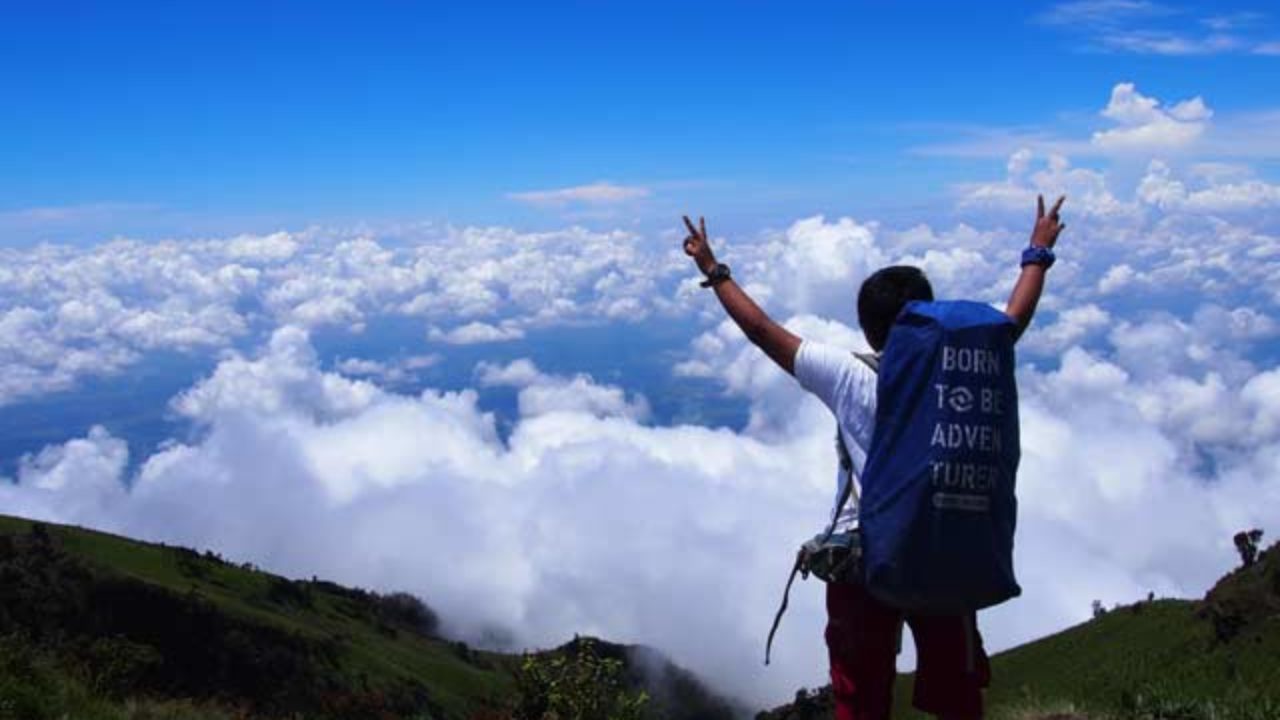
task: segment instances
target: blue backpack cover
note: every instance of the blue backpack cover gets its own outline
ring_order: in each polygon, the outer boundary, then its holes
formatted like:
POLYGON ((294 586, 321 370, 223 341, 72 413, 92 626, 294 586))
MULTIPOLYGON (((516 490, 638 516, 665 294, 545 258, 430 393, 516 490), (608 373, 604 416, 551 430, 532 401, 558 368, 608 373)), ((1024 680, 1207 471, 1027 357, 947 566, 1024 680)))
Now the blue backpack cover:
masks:
POLYGON ((869 591, 890 606, 921 613, 958 613, 987 607, 1021 594, 1013 574, 1012 551, 1016 517, 1015 480, 1020 454, 1013 323, 1005 314, 983 303, 964 301, 930 302, 913 301, 906 305, 891 328, 879 365, 876 424, 863 475, 860 517, 864 580, 869 591))

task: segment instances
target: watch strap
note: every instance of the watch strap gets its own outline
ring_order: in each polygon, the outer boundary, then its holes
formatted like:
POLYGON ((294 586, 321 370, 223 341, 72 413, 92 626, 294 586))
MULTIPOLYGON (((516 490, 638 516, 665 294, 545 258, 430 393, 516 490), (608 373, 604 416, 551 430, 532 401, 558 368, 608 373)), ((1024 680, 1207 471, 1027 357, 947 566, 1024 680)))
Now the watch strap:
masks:
POLYGON ((712 287, 726 280, 730 279, 731 275, 729 266, 723 263, 718 263, 711 271, 706 274, 706 279, 701 282, 700 286, 706 288, 712 287))
POLYGON ((1047 270, 1054 264, 1056 257, 1052 249, 1048 247, 1032 245, 1025 248, 1022 254, 1021 266, 1032 265, 1037 265, 1041 266, 1047 270))

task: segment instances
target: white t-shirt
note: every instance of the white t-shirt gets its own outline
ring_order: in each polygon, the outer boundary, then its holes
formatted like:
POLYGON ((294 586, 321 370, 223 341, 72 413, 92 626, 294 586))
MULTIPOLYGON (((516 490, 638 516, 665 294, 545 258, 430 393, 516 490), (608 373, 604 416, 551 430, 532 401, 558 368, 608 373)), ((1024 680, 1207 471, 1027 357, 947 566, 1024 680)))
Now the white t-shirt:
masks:
MULTIPOLYGON (((870 445, 875 423, 877 375, 870 367, 851 352, 820 343, 804 340, 798 349, 794 364, 794 373, 801 386, 818 397, 831 411, 836 418, 853 466, 856 495, 851 495, 836 523, 837 531, 844 531, 857 525, 857 503, 855 499, 862 494, 856 479, 861 476, 870 445)), ((836 503, 837 505, 847 479, 837 463, 836 503)), ((838 509, 833 505, 833 516, 838 509)))

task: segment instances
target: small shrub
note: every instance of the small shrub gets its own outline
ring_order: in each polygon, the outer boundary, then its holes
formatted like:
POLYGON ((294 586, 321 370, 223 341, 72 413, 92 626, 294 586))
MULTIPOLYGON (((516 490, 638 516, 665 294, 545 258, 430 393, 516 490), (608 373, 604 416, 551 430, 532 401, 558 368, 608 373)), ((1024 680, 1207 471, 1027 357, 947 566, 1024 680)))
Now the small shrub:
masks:
POLYGON ((97 694, 117 698, 129 695, 146 686, 149 678, 161 665, 163 657, 154 647, 118 636, 94 639, 86 649, 82 657, 90 686, 97 694))
POLYGON ((376 596, 376 603, 379 617, 386 621, 403 625, 429 637, 437 634, 439 623, 438 615, 423 601, 414 595, 404 592, 395 592, 388 595, 376 596))
POLYGON ((270 580, 267 592, 267 599, 276 604, 302 608, 311 608, 314 604, 313 597, 308 584, 304 582, 295 582, 282 578, 274 577, 270 580))
POLYGON ((574 649, 545 655, 525 655, 517 685, 518 697, 514 715, 515 720, 641 720, 649 697, 642 691, 631 691, 623 684, 624 669, 622 660, 602 657, 596 653, 591 640, 581 640, 574 649))

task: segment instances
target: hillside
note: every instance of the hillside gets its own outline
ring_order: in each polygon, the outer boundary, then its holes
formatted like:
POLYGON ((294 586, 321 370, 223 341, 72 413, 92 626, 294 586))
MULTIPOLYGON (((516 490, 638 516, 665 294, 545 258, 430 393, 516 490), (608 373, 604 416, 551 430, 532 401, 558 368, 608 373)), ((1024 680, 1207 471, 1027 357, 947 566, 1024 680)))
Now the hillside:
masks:
MULTIPOLYGON (((1087 622, 992 657, 994 680, 987 697, 990 717, 1029 720, 1041 718, 1125 718, 1193 720, 1275 720, 1280 717, 1280 544, 1274 544, 1249 568, 1239 568, 1222 578, 1201 600, 1154 600, 1116 608, 1087 622)), ((831 717, 826 688, 808 693, 795 702, 760 715, 761 720, 805 720, 831 717)), ((924 717, 909 707, 911 675, 904 675, 898 682, 895 718, 924 717)))
MULTIPOLYGON (((291 580, 227 561, 213 553, 136 541, 108 534, 0 516, 0 720, 164 718, 214 720, 243 717, 504 719, 510 717, 522 678, 523 656, 480 651, 438 635, 436 614, 421 600, 401 592, 384 595, 316 579, 291 580)), ((587 644, 593 654, 617 660, 626 685, 649 693, 646 716, 729 718, 733 706, 709 692, 695 677, 646 649, 595 641, 587 644)), ((577 640, 536 657, 574 656, 582 642, 577 640)))

